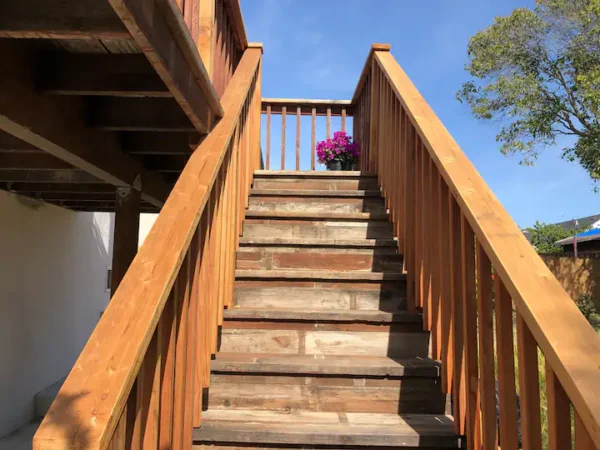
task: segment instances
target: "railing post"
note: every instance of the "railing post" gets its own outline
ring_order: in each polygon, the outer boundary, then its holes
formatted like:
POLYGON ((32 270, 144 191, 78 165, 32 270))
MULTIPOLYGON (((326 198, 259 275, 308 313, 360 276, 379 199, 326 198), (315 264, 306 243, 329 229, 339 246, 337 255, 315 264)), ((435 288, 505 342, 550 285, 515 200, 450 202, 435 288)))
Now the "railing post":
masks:
POLYGON ((111 298, 116 291, 123 277, 127 271, 137 252, 138 248, 139 226, 141 195, 141 191, 128 187, 124 187, 116 189, 116 208, 114 229, 111 280, 111 298))
POLYGON ((216 0, 201 0, 199 6, 199 33, 197 45, 198 51, 208 74, 210 79, 213 79, 214 36, 215 16, 215 4, 216 0))

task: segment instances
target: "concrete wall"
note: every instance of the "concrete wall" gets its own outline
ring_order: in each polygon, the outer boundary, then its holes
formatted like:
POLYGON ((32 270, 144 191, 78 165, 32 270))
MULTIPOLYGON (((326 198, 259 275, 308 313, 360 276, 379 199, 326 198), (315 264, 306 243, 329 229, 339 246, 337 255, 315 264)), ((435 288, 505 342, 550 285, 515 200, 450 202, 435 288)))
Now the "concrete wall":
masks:
POLYGON ((107 269, 110 265, 110 259, 113 223, 112 215, 103 213, 77 213, 0 191, 0 305, 0 437, 33 419, 33 398, 36 393, 60 379, 68 373, 108 303, 109 295, 106 289, 107 269))
POLYGON ((563 286, 567 292, 574 300, 580 295, 584 293, 593 293, 595 298, 596 307, 600 312, 600 253, 591 253, 578 256, 577 258, 573 255, 551 254, 546 254, 540 255, 550 269, 563 286))

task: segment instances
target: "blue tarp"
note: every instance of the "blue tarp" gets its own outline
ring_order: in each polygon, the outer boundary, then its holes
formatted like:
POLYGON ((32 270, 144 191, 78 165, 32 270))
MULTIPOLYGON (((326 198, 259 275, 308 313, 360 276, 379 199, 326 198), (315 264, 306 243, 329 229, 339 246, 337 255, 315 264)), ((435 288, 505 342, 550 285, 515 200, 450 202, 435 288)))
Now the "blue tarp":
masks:
POLYGON ((596 236, 596 235, 600 236, 600 229, 592 229, 585 232, 579 234, 574 237, 578 237, 577 238, 583 237, 587 237, 596 236))
POLYGON ((563 245, 572 244, 574 239, 577 239, 578 242, 590 241, 600 239, 600 229, 592 229, 585 232, 579 234, 573 237, 568 238, 555 242, 559 245, 563 245))

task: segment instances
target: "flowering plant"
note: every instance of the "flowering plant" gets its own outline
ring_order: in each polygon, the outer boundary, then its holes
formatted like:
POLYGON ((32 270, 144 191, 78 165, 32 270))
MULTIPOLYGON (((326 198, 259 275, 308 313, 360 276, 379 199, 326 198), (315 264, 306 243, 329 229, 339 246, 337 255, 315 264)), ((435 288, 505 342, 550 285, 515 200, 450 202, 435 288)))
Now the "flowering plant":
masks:
POLYGON ((319 163, 327 165, 335 161, 338 161, 343 164, 350 165, 356 162, 359 155, 359 148, 357 143, 352 142, 352 138, 342 131, 335 132, 333 138, 327 139, 319 142, 316 146, 316 152, 319 163))

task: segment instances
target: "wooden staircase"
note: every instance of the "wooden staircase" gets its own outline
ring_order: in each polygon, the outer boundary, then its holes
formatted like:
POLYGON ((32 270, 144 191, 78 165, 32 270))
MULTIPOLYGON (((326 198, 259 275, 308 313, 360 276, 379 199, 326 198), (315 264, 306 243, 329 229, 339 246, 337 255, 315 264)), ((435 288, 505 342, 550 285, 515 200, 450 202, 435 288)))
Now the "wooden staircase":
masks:
POLYGON ((405 278, 403 265, 375 175, 361 172, 319 172, 259 171, 255 174, 237 257, 234 307, 224 312, 219 351, 212 365, 207 410, 203 414, 201 427, 194 430, 194 442, 198 447, 235 448, 241 447, 260 448, 349 448, 372 447, 403 448, 459 448, 460 440, 455 431, 449 404, 441 390, 439 363, 429 358, 429 332, 423 331, 421 314, 407 311, 405 278))

